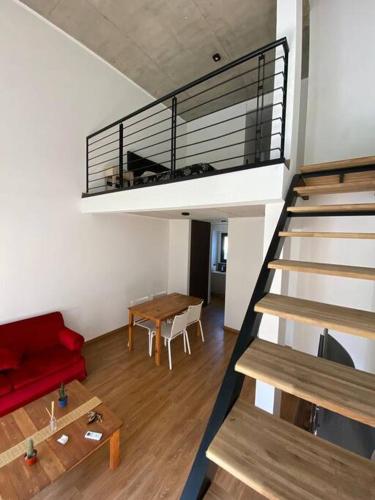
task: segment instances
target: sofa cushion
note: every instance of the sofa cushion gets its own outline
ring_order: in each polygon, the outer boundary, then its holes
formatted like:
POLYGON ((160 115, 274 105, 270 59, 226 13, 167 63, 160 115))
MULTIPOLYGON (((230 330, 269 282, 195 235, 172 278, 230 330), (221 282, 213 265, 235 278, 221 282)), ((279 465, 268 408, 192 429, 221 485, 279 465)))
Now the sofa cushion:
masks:
POLYGON ((60 330, 64 328, 63 316, 59 311, 41 316, 34 317, 6 324, 0 325, 0 347, 4 347, 12 349, 16 351, 21 347, 23 353, 37 352, 53 346, 59 344, 59 339, 58 334, 60 330))
POLYGON ((77 362, 81 357, 80 353, 76 351, 70 351, 66 348, 60 345, 57 345, 39 352, 33 353, 27 356, 20 368, 9 373, 9 377, 13 386, 16 390, 35 382, 39 379, 44 377, 48 377, 48 375, 63 369, 68 366, 77 362))
POLYGON ((18 352, 15 350, 3 347, 0 347, 0 371, 10 370, 19 368, 21 361, 22 356, 21 352, 18 352))
POLYGON ((5 395, 9 393, 13 390, 12 385, 10 381, 8 376, 4 374, 0 374, 0 397, 5 395))

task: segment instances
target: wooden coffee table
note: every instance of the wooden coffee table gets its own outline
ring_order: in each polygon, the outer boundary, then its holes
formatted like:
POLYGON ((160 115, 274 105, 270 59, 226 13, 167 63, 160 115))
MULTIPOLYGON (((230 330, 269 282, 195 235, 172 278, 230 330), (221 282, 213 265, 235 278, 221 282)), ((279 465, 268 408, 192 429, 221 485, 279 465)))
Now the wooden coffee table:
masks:
MULTIPOLYGON (((57 390, 7 415, 0 418, 0 498, 5 500, 12 499, 29 499, 78 464, 95 451, 109 441, 109 467, 114 470, 120 463, 120 429, 122 422, 101 402, 94 409, 103 415, 102 422, 88 425, 86 413, 64 427, 60 427, 55 434, 49 436, 43 441, 35 446, 38 453, 38 462, 30 467, 25 463, 23 455, 2 466, 2 454, 27 438, 49 425, 49 418, 45 407, 50 408, 52 399, 57 404, 57 390), (85 440, 84 435, 87 430, 103 433, 101 441, 85 440), (59 444, 56 439, 63 434, 69 435, 69 442, 65 445, 59 444)), ((93 395, 83 387, 77 380, 66 385, 69 401, 68 407, 61 409, 57 407, 55 412, 58 423, 60 418, 68 418, 67 414, 73 411, 78 412, 80 407, 93 399, 93 395)))

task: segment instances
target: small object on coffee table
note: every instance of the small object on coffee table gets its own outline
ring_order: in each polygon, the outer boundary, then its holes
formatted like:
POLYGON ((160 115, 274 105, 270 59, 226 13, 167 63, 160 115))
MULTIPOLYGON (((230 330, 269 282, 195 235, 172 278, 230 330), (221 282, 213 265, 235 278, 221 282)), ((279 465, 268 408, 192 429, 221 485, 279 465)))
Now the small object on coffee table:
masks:
POLYGON ((64 445, 68 442, 69 438, 67 435, 63 434, 57 439, 57 442, 63 445, 64 445))
POLYGON ((85 434, 85 439, 88 439, 96 441, 100 441, 102 437, 102 433, 90 431, 87 431, 85 434))
POLYGON ((103 419, 102 414, 99 413, 93 410, 87 413, 88 420, 88 424, 96 423, 97 422, 101 423, 103 419))
POLYGON ((25 455, 25 461, 28 465, 32 465, 36 463, 37 459, 37 451, 38 450, 34 449, 34 445, 33 441, 30 437, 27 441, 27 449, 25 455))
POLYGON ((68 402, 68 396, 65 390, 65 386, 63 382, 62 382, 58 391, 59 395, 58 402, 59 407, 62 408, 66 407, 68 402))

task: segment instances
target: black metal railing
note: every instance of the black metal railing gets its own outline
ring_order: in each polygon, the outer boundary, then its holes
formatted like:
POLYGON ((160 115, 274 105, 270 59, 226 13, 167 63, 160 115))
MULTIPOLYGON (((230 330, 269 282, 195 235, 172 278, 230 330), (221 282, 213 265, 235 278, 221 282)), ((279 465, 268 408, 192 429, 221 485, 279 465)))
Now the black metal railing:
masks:
POLYGON ((277 163, 284 160, 284 144, 288 59, 288 46, 286 38, 282 38, 231 62, 91 134, 86 139, 86 196, 108 192, 188 179, 277 163))

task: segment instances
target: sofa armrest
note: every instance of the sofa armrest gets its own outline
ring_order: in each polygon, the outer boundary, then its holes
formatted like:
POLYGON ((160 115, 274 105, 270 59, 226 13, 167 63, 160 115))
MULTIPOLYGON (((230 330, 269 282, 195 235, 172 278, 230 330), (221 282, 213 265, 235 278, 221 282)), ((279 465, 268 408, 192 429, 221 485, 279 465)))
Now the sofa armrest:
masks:
POLYGON ((83 345, 84 341, 83 336, 66 327, 59 332, 59 339, 61 344, 69 350, 74 351, 80 351, 83 345))

